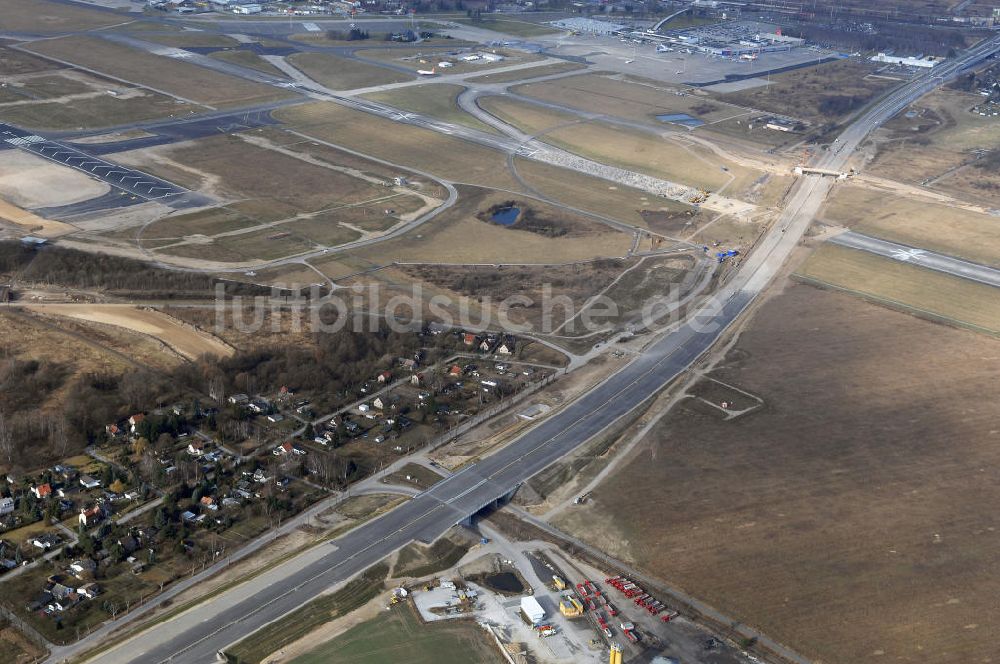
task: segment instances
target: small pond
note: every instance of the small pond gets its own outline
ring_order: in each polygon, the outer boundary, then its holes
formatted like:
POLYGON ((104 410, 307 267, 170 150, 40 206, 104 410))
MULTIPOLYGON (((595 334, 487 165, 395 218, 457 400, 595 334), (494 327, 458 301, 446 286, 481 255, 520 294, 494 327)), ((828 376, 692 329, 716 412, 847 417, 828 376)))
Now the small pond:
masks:
POLYGON ((484 583, 490 588, 499 592, 513 594, 524 592, 524 587, 518 576, 510 572, 502 572, 488 575, 484 579, 484 583))
POLYGON ((496 210, 491 217, 492 222, 505 226, 513 225, 517 220, 520 213, 520 208, 512 206, 496 210))
POLYGON ((666 123, 678 124, 689 127, 697 127, 705 124, 703 121, 687 114, 681 113, 676 113, 672 114, 660 114, 655 117, 660 121, 666 123))

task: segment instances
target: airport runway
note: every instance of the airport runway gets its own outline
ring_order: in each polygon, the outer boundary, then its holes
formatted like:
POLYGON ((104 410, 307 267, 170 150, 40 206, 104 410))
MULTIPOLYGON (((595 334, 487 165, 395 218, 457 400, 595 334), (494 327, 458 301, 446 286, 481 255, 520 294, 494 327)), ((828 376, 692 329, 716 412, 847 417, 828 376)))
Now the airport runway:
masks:
POLYGON ((828 239, 831 243, 879 255, 897 261, 910 263, 924 268, 1000 288, 1000 270, 987 266, 956 258, 942 254, 849 231, 828 239))
POLYGON ((176 208, 181 208, 204 204, 205 198, 201 195, 137 170, 106 161, 74 147, 48 139, 5 123, 0 123, 0 141, 53 162, 70 167, 103 181, 123 194, 145 202, 155 201, 176 208))

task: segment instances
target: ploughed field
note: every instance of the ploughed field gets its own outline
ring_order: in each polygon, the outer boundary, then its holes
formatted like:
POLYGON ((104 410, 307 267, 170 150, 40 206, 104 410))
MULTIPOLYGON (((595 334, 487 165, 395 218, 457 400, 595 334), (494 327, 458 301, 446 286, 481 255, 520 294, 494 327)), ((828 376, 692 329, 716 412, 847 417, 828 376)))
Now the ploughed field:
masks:
POLYGON ((711 376, 761 397, 765 406, 748 415, 726 420, 724 412, 692 399, 672 411, 638 448, 635 457, 594 492, 592 502, 566 511, 556 522, 601 546, 613 541, 615 553, 816 660, 826 663, 895 661, 927 664, 992 661, 1000 620, 996 600, 1000 578, 1000 521, 993 507, 1000 498, 996 470, 1000 462, 1000 425, 996 417, 1000 342, 988 336, 942 326, 835 293, 796 284, 762 306, 722 365, 711 376))

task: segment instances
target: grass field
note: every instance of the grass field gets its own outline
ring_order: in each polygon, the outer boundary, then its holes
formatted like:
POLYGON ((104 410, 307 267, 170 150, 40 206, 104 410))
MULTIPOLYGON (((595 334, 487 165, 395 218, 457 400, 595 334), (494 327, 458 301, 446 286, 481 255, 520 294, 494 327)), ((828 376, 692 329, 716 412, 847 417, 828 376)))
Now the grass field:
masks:
POLYGON ((929 201, 876 190, 845 187, 836 189, 821 213, 822 220, 847 226, 857 231, 905 244, 936 251, 977 262, 1000 267, 1000 236, 996 231, 1000 218, 948 206, 929 201))
POLYGON ((928 186, 967 199, 984 201, 987 205, 1000 205, 1000 174, 997 169, 976 164, 985 151, 996 151, 1000 146, 1000 124, 995 117, 984 117, 969 111, 982 100, 982 96, 941 88, 925 97, 888 123, 877 135, 878 152, 869 169, 877 173, 891 173, 894 179, 928 186))
POLYGON ((189 172, 187 184, 199 189, 209 188, 222 195, 237 199, 259 199, 261 209, 253 216, 267 220, 281 218, 294 211, 312 212, 347 203, 353 203, 380 198, 390 193, 384 188, 348 174, 247 142, 236 136, 226 135, 172 145, 162 149, 129 153, 129 161, 139 163, 156 172, 164 160, 181 165, 189 172))
POLYGON ((548 25, 512 19, 491 17, 477 20, 465 18, 452 19, 456 22, 468 25, 473 27, 496 31, 506 34, 521 37, 530 37, 555 34, 561 30, 548 25))
POLYGON ((856 250, 833 245, 821 246, 796 273, 807 279, 841 289, 901 310, 1000 336, 1000 301, 995 288, 856 250))
POLYGON ((572 62, 562 62, 557 64, 541 65, 535 67, 512 71, 494 73, 466 79, 466 81, 474 83, 505 83, 569 72, 586 68, 583 64, 572 62))
POLYGON ((629 462, 599 487, 588 505, 573 507, 558 522, 598 546, 611 546, 644 569, 802 653, 808 659, 830 663, 895 661, 934 664, 991 661, 1000 615, 994 608, 1000 572, 996 551, 1000 532, 992 505, 1000 498, 1000 489, 990 472, 1000 461, 995 413, 987 405, 999 397, 1000 341, 924 321, 843 295, 794 284, 760 308, 714 377, 762 397, 764 408, 730 422, 690 401, 670 414, 648 435, 629 462))
POLYGON ((461 47, 468 46, 450 40, 445 44, 450 48, 444 49, 432 49, 425 46, 406 46, 391 48, 372 48, 359 51, 358 55, 373 60, 407 68, 413 71, 431 69, 439 62, 446 61, 451 63, 451 67, 437 70, 442 74, 465 74, 505 67, 512 65, 541 60, 544 56, 513 50, 490 48, 489 51, 503 56, 502 60, 493 61, 479 60, 466 62, 459 58, 463 55, 468 55, 467 50, 456 50, 461 47))
POLYGON ((72 103, 44 102, 4 107, 0 105, 0 120, 28 129, 55 130, 96 129, 173 116, 184 116, 204 109, 195 105, 182 102, 166 96, 142 90, 137 90, 127 96, 114 97, 107 95, 72 100, 72 103))
POLYGON ((0 14, 3 18, 2 24, 5 31, 41 34, 48 34, 66 31, 84 31, 126 22, 131 18, 123 13, 92 10, 78 4, 70 4, 45 0, 33 0, 29 3, 22 0, 0 0, 0 14))
POLYGON ((364 95, 365 98, 384 103, 403 110, 431 116, 447 122, 458 124, 488 132, 497 133, 494 129, 458 107, 457 97, 465 89, 462 85, 442 84, 429 84, 364 95))
POLYGON ((242 664, 256 664, 262 661, 270 654, 306 635, 311 631, 328 621, 344 615, 362 606, 382 592, 388 568, 382 563, 369 569, 334 593, 323 595, 301 608, 266 626, 227 650, 228 654, 242 664))
POLYGON ((4 46, 0 46, 0 75, 8 76, 35 73, 59 69, 60 65, 51 62, 4 46))
POLYGON ((623 80, 599 74, 582 74, 554 80, 517 86, 514 91, 524 95, 594 113, 612 115, 630 120, 647 122, 651 125, 667 129, 672 127, 654 118, 657 114, 685 113, 709 123, 716 122, 745 114, 746 109, 717 101, 700 92, 678 95, 676 89, 655 81, 635 80, 623 80))
POLYGON ((666 199, 658 198, 643 191, 616 184, 597 178, 551 165, 522 158, 518 158, 514 161, 518 174, 526 180, 534 190, 563 204, 578 208, 641 228, 650 228, 642 212, 647 210, 678 212, 693 209, 688 206, 666 199))
POLYGON ((401 124, 329 103, 318 102, 280 109, 272 115, 303 133, 403 166, 431 172, 435 175, 452 181, 520 191, 520 185, 508 172, 505 156, 500 152, 429 130, 401 124))
POLYGON ((184 99, 215 107, 257 104, 293 96, 288 92, 223 74, 173 58, 159 56, 94 37, 72 36, 32 43, 29 48, 34 52, 66 61, 141 85, 150 87, 184 99))
POLYGON ((342 635, 293 660, 293 664, 382 664, 389 662, 412 664, 499 664, 504 661, 485 631, 469 620, 452 620, 423 624, 412 607, 408 603, 381 614, 374 619, 352 628, 342 635))
POLYGON ((285 74, 281 71, 253 52, 246 50, 237 50, 225 50, 212 52, 208 56, 222 61, 260 71, 270 75, 280 76, 285 74))
POLYGON ((507 193, 462 186, 457 204, 420 227, 419 232, 353 251, 354 257, 376 264, 387 264, 395 260, 418 262, 481 263, 556 263, 600 257, 624 255, 632 244, 631 234, 620 232, 552 206, 534 201, 528 202, 540 219, 551 219, 571 230, 565 236, 549 237, 525 230, 518 230, 516 226, 505 227, 483 221, 476 216, 491 206, 517 198, 507 193))
POLYGON ((432 546, 428 547, 415 542, 408 545, 399 551, 392 573, 392 578, 423 578, 453 568, 469 550, 469 545, 444 537, 435 542, 432 546))
POLYGON ((401 468, 396 472, 384 477, 382 481, 388 483, 415 487, 423 489, 429 487, 443 479, 439 474, 423 465, 414 463, 408 463, 401 468))
POLYGON ((411 75, 374 65, 324 53, 299 53, 287 58, 289 62, 323 86, 336 90, 342 90, 400 82, 413 79, 411 75))
POLYGON ((601 162, 673 181, 714 191, 719 189, 731 180, 730 173, 743 172, 743 168, 722 160, 716 155, 698 146, 684 146, 672 140, 634 130, 617 128, 597 121, 581 121, 574 116, 552 111, 532 104, 501 97, 492 97, 482 101, 483 107, 529 134, 538 134, 540 139, 579 155, 601 162), (729 169, 729 173, 722 170, 723 165, 729 169))
POLYGON ((770 76, 770 85, 746 90, 718 95, 719 100, 756 109, 797 118, 817 125, 841 120, 852 110, 858 110, 867 102, 900 82, 868 76, 875 69, 872 65, 851 60, 841 60, 770 76), (851 98, 855 101, 841 108, 835 104, 836 98, 851 98))

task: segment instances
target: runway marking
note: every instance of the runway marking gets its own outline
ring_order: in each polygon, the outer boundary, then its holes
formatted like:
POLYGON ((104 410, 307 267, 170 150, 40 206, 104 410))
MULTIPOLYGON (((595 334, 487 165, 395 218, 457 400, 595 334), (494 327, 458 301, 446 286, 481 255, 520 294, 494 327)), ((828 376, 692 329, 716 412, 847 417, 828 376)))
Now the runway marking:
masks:
POLYGON ((905 249, 894 249, 891 256, 896 260, 907 262, 908 261, 919 261, 926 253, 926 251, 920 249, 909 248, 905 249))

